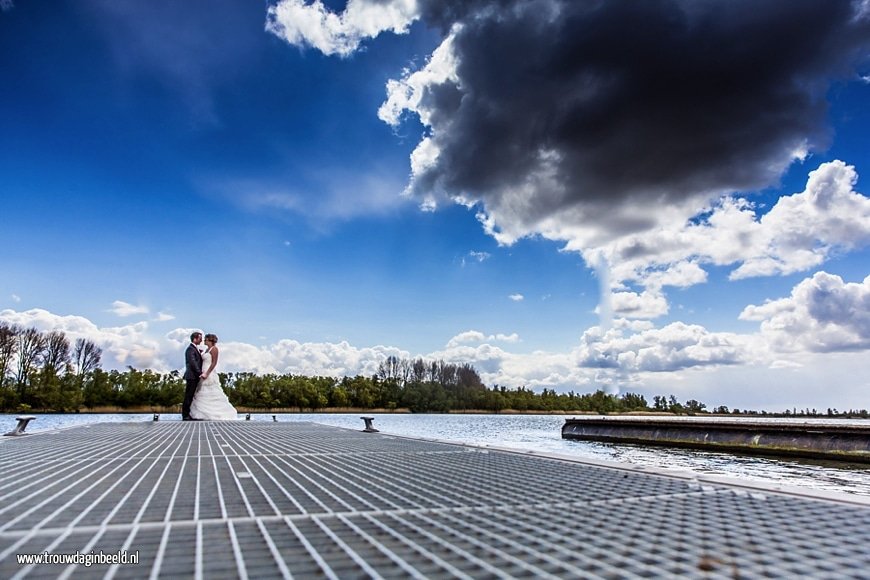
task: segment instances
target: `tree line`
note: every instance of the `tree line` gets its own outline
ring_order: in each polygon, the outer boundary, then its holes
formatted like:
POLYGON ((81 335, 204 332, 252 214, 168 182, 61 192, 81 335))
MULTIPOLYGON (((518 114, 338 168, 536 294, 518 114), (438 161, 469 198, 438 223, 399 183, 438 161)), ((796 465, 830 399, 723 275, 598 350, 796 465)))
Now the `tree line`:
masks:
MULTIPOLYGON (((336 377, 285 374, 219 373, 222 386, 234 406, 248 409, 313 411, 345 408, 393 410, 407 409, 413 412, 485 411, 578 412, 611 413, 653 411, 680 414, 703 414, 709 412, 705 404, 692 399, 682 403, 674 396, 656 395, 650 405, 643 395, 632 393, 616 395, 600 390, 590 393, 560 393, 546 388, 537 393, 525 387, 486 386, 472 365, 429 360, 387 357, 372 376, 336 377)), ((23 412, 34 410, 73 412, 100 408, 141 409, 165 409, 180 406, 184 395, 184 382, 180 371, 161 373, 129 367, 125 371, 101 369, 102 350, 90 340, 78 339, 72 344, 62 331, 43 332, 0 322, 0 411, 23 412)), ((718 406, 712 412, 720 414, 769 414, 718 406)), ((868 416, 866 410, 842 412, 828 409, 826 415, 868 416)), ((823 414, 808 410, 800 413, 795 409, 778 415, 823 414)))
POLYGON ((41 332, 34 328, 25 328, 0 321, 0 410, 23 410, 34 408, 58 411, 78 410, 82 403, 82 394, 95 372, 100 372, 102 351, 94 342, 79 338, 72 345, 63 331, 41 332))

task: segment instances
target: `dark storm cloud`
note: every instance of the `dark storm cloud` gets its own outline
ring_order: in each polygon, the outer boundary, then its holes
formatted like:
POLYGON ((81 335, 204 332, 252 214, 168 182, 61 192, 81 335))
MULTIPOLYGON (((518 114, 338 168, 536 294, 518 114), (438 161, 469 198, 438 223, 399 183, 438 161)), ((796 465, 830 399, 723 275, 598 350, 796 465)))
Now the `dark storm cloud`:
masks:
MULTIPOLYGON (((454 22, 458 82, 429 85, 420 106, 430 114, 432 136, 440 151, 436 164, 415 176, 413 190, 422 195, 436 190, 481 201, 490 209, 507 204, 530 225, 571 207, 587 218, 615 204, 678 202, 702 194, 749 190, 771 185, 801 150, 824 150, 831 138, 826 121, 826 93, 833 80, 848 78, 856 66, 866 65, 870 43, 869 18, 856 16, 856 4, 847 1, 755 0, 647 0, 642 2, 529 0, 499 1, 431 0, 422 6, 423 20, 446 29, 454 22), (534 183, 518 195, 517 184, 534 183), (529 178, 546 172, 548 179, 529 178)), ((636 216, 615 226, 629 232, 644 228, 648 223, 636 216)))

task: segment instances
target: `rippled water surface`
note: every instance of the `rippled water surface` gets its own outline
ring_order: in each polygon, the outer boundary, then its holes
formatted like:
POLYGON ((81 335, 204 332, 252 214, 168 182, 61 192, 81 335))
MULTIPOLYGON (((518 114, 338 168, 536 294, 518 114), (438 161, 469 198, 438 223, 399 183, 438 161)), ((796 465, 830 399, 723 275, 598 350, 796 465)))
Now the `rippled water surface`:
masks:
MULTIPOLYGON (((440 415, 373 414, 375 427, 385 434, 438 439, 481 445, 488 445, 568 455, 585 459, 624 462, 640 466, 687 471, 759 481, 766 484, 787 485, 870 496, 870 465, 847 465, 817 461, 765 458, 692 450, 565 440, 561 439, 561 429, 566 417, 555 415, 440 415)), ((100 422, 148 421, 152 414, 41 414, 28 428, 29 432, 100 422)), ((310 421, 322 424, 361 430, 363 423, 359 414, 278 414, 277 421, 310 421)), ((0 431, 5 432, 15 425, 14 415, 0 415, 0 431)), ((819 420, 826 423, 870 425, 870 421, 852 420, 819 420)), ((251 420, 272 421, 272 414, 251 414, 251 420)), ((160 420, 173 420, 177 418, 163 415, 160 420)))

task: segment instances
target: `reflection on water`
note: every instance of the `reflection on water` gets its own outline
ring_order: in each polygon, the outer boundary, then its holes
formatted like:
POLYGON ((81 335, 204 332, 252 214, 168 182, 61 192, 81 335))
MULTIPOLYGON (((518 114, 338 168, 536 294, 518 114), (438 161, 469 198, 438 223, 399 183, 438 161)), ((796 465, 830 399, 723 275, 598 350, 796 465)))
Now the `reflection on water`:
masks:
MULTIPOLYGON (((438 415, 370 414, 375 417, 374 426, 384 434, 439 439, 479 445, 488 445, 568 455, 583 459, 624 462, 640 466, 754 480, 768 484, 796 486, 870 496, 870 465, 837 463, 814 460, 766 458, 687 449, 652 447, 561 439, 561 428, 566 417, 546 415, 438 415)), ((152 414, 53 414, 40 416, 27 428, 29 432, 107 421, 146 421, 152 419, 152 414)), ((278 421, 310 421, 322 424, 361 430, 364 425, 359 414, 279 414, 278 421)), ((0 415, 0 432, 6 432, 15 426, 14 415, 0 415)), ((853 420, 823 420, 827 423, 870 425, 869 421, 853 420)), ((252 420, 272 421, 272 414, 252 414, 252 420)), ((160 420, 175 420, 179 417, 163 415, 160 420)))

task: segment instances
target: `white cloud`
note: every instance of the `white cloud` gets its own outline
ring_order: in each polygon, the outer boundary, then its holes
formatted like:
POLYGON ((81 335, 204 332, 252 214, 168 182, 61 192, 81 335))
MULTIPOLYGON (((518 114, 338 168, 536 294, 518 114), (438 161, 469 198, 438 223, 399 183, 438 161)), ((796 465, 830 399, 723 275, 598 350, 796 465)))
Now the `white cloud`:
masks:
POLYGON ((668 285, 685 287, 706 281, 706 274, 700 266, 707 263, 719 266, 739 265, 731 274, 731 279, 790 274, 821 265, 833 252, 853 250, 870 244, 870 198, 854 191, 858 176, 854 168, 841 161, 831 161, 810 172, 805 191, 781 197, 768 213, 758 218, 755 207, 744 199, 724 198, 694 221, 682 221, 647 233, 623 237, 608 245, 590 250, 568 244, 569 248, 581 250, 589 261, 602 256, 610 263, 612 280, 617 287, 626 282, 634 282, 653 289, 668 285))
POLYGON ((427 358, 440 359, 457 364, 467 363, 473 365, 486 385, 498 385, 513 388, 523 386, 534 389, 553 388, 564 390, 573 389, 580 392, 596 389, 594 381, 595 372, 578 367, 571 353, 549 353, 545 352, 521 353, 513 353, 488 343, 484 343, 473 346, 460 344, 449 345, 443 350, 427 354, 427 358))
POLYGON ((464 267, 466 266, 468 262, 473 261, 481 263, 487 260, 491 257, 490 253, 482 251, 469 251, 466 255, 461 258, 461 266, 464 267))
POLYGON ((836 250, 847 251, 870 244, 870 199, 853 190, 858 177, 854 168, 839 160, 821 165, 817 170, 810 173, 806 188, 803 192, 782 198, 759 222, 749 255, 743 258, 743 264, 732 273, 733 279, 799 272, 821 264, 836 250))
POLYGON ((666 286, 681 288, 689 287, 698 284, 703 283, 707 281, 707 272, 700 267, 697 262, 689 260, 690 261, 683 261, 670 265, 667 269, 658 271, 652 270, 645 275, 644 284, 647 288, 657 291, 666 286))
POLYGON ((108 311, 113 313, 120 317, 126 317, 134 315, 147 314, 149 313, 149 308, 142 305, 135 305, 119 300, 117 300, 112 303, 112 307, 108 311))
MULTIPOLYGON (((148 322, 143 321, 119 327, 98 327, 85 317, 56 315, 40 308, 22 312, 0 310, 0 321, 25 327, 34 327, 43 332, 62 330, 73 343, 78 337, 90 340, 103 349, 103 367, 109 369, 123 369, 129 366, 142 369, 149 368, 157 372, 167 372, 184 368, 183 351, 188 343, 191 332, 202 329, 177 328, 159 337, 152 336, 148 322)), ((291 340, 282 340, 270 345, 258 346, 221 339, 221 370, 229 372, 284 373, 288 372, 313 375, 352 376, 357 374, 372 375, 377 369, 378 364, 389 356, 409 358, 409 353, 397 348, 381 346, 358 348, 346 343, 302 343, 291 340)))
MULTIPOLYGON (((401 122, 402 116, 406 111, 418 114, 422 122, 427 126, 431 125, 431 111, 422 104, 431 87, 441 85, 448 82, 454 83, 458 82, 457 69, 458 62, 454 50, 455 34, 461 29, 455 28, 434 51, 422 69, 412 72, 406 68, 401 80, 390 79, 386 85, 387 99, 378 110, 378 118, 394 127, 401 122)), ((432 139, 424 138, 414 152, 422 158, 432 160, 437 157, 437 150, 432 139), (426 148, 430 148, 430 153, 416 153, 426 148)), ((427 162, 421 166, 418 162, 417 173, 431 165, 427 162)), ((412 153, 412 170, 414 157, 412 153)))
POLYGON ((149 336, 149 324, 143 321, 124 326, 100 328, 84 317, 57 315, 42 309, 32 309, 22 312, 7 310, 0 311, 0 320, 23 327, 33 327, 43 332, 59 330, 64 332, 71 343, 80 338, 92 341, 103 350, 103 367, 122 369, 129 365, 138 368, 149 368, 159 372, 167 372, 177 367, 168 362, 171 358, 172 344, 149 336))
POLYGON ((524 300, 524 295, 523 295, 519 293, 517 293, 509 295, 509 299, 516 302, 519 302, 524 300))
POLYGON ((867 408, 866 394, 870 388, 866 353, 837 353, 815 354, 801 354, 801 364, 796 364, 792 361, 779 361, 773 364, 732 365, 703 369, 694 368, 674 373, 644 373, 640 389, 650 401, 653 394, 674 394, 681 400, 695 399, 706 403, 709 407, 724 404, 731 408, 776 410, 814 408, 824 413, 829 406, 841 409, 867 408))
POLYGON ((613 314, 621 317, 634 318, 644 318, 648 319, 655 318, 667 314, 669 309, 667 301, 663 295, 659 293, 650 291, 644 291, 640 293, 630 292, 615 292, 611 295, 610 304, 613 314))
POLYGON ((8 309, 0 311, 0 320, 5 322, 23 327, 34 327, 41 331, 61 330, 78 335, 88 335, 97 332, 97 328, 89 319, 79 316, 63 316, 54 314, 42 309, 32 309, 21 312, 8 309))
POLYGON ((291 372, 311 375, 320 374, 335 376, 374 375, 379 364, 389 356, 408 358, 409 354, 399 348, 380 346, 357 348, 344 341, 337 343, 303 343, 293 340, 282 340, 267 348, 280 372, 291 372))
MULTIPOLYGON (((592 327, 583 334, 577 347, 567 352, 512 352, 492 343, 517 344, 518 334, 488 334, 475 330, 464 331, 450 339, 443 350, 415 355, 399 348, 388 346, 357 347, 346 342, 301 342, 287 339, 260 346, 221 338, 221 370, 225 372, 286 373, 327 376, 373 375, 386 357, 440 359, 457 364, 472 363, 487 385, 582 392, 604 388, 614 392, 634 391, 647 394, 673 394, 714 404, 745 407, 764 403, 779 408, 795 405, 858 407, 868 384, 866 350, 870 349, 869 303, 870 279, 850 284, 822 272, 796 286, 791 297, 747 309, 742 319, 762 322, 759 334, 714 333, 698 325, 675 323, 659 328, 647 320, 616 319, 610 328, 592 327), (832 363, 840 380, 830 381, 832 363)), ((90 339, 104 350, 103 365, 106 369, 148 368, 160 373, 183 369, 183 352, 193 328, 179 328, 155 337, 146 321, 118 327, 98 327, 85 317, 56 315, 40 308, 24 311, 0 310, 0 321, 45 331, 63 330, 72 342, 77 338, 90 339)))
POLYGON ((748 338, 736 334, 711 332, 698 325, 690 325, 680 322, 670 324, 662 328, 633 324, 623 321, 607 331, 595 326, 584 333, 577 353, 579 366, 617 370, 624 374, 643 372, 670 372, 691 368, 738 364, 749 361, 746 347, 748 338))
POLYGON ((757 364, 753 349, 754 337, 711 332, 700 326, 675 323, 658 329, 649 321, 617 319, 609 330, 594 326, 585 332, 578 347, 564 353, 541 352, 515 353, 491 344, 495 338, 478 331, 466 331, 452 338, 443 350, 425 356, 457 363, 471 363, 479 372, 487 385, 497 384, 513 388, 523 386, 534 389, 553 388, 561 391, 574 390, 580 393, 604 387, 612 392, 643 388, 650 376, 664 374, 673 378, 684 372, 705 370, 711 372, 724 367, 757 364))
POLYGON ((349 0, 343 12, 333 13, 319 0, 309 4, 304 0, 282 0, 275 5, 268 8, 266 30, 292 44, 300 47, 309 46, 315 48, 328 55, 348 56, 355 51, 363 40, 376 37, 382 32, 405 33, 410 24, 419 17, 416 0, 395 0, 388 2, 373 0, 349 0))
POLYGON ((164 322, 174 320, 176 317, 173 315, 168 313, 160 312, 159 312, 154 320, 156 322, 164 322))
POLYGON ((447 346, 449 348, 465 343, 476 342, 482 342, 486 339, 486 335, 479 331, 469 330, 456 335, 448 341, 447 346))
POLYGON ((487 335, 482 332, 474 330, 469 330, 458 334, 450 339, 446 345, 448 349, 464 344, 477 342, 494 341, 510 343, 517 343, 520 339, 518 333, 506 334, 500 333, 493 335, 487 335))
POLYGON ((739 315, 742 320, 761 321, 761 333, 768 347, 775 352, 786 353, 863 351, 870 349, 870 275, 861 283, 846 283, 840 277, 819 271, 813 276, 802 281, 793 289, 789 297, 767 302, 760 306, 750 305, 739 315))
POLYGON ((830 256, 870 245, 870 199, 854 190, 858 177, 854 167, 833 160, 810 172, 805 190, 779 199, 769 212, 758 218, 756 206, 743 199, 726 197, 691 220, 680 219, 646 233, 624 236, 601 247, 583 248, 570 239, 565 248, 580 251, 587 262, 604 271, 602 264, 607 264, 607 285, 614 290, 628 291, 633 284, 646 290, 640 293, 630 292, 613 296, 624 304, 620 312, 614 304, 615 313, 624 316, 650 317, 668 312, 666 300, 661 291, 664 286, 687 287, 708 281, 704 265, 736 266, 729 276, 733 280, 757 276, 784 275, 806 270, 824 263, 830 256), (648 292, 647 300, 640 298, 648 292))
POLYGON ((16 303, 20 303, 21 301, 21 297, 16 294, 12 294, 10 297, 12 301, 16 303))

